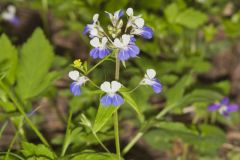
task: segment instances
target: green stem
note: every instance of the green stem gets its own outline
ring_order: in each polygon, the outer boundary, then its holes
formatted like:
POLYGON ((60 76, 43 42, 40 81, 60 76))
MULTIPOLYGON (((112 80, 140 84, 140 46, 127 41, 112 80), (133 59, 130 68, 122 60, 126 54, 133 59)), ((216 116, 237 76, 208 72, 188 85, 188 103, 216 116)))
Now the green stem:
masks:
POLYGON ((38 129, 32 122, 26 114, 23 108, 24 108, 18 101, 14 94, 9 90, 9 88, 4 85, 2 81, 0 81, 0 86, 8 95, 15 105, 18 110, 23 116, 28 124, 33 130, 42 142, 44 144, 49 147, 49 145, 47 141, 43 136, 38 129))
POLYGON ((116 111, 113 115, 114 122, 114 126, 115 140, 116 151, 118 159, 119 160, 121 159, 121 154, 120 147, 119 136, 118 121, 118 112, 116 111))
POLYGON ((8 160, 10 152, 13 146, 13 145, 15 142, 19 133, 19 129, 15 134, 12 140, 11 141, 10 145, 7 151, 5 158, 5 160, 8 160))
POLYGON ((49 35, 48 20, 48 0, 42 0, 42 5, 43 11, 42 16, 44 24, 44 28, 47 34, 48 35, 49 35))
POLYGON ((98 137, 96 133, 93 131, 92 132, 95 138, 98 142, 103 148, 103 149, 109 153, 111 153, 107 148, 98 137))
MULTIPOLYGON (((121 160, 121 153, 120 148, 119 135, 118 120, 118 113, 116 109, 116 112, 113 114, 114 126, 115 140, 116 152, 118 159, 119 160, 121 160)), ((116 54, 116 61, 115 76, 115 80, 119 80, 120 66, 120 62, 117 56, 119 54, 116 54)))
POLYGON ((105 57, 101 60, 89 70, 86 72, 86 76, 87 75, 91 72, 98 66, 106 60, 112 55, 110 53, 109 55, 105 57))
MULTIPOLYGON (((140 132, 136 135, 134 137, 123 150, 123 155, 125 155, 136 143, 145 133, 146 132, 150 129, 148 128, 151 128, 154 123, 153 124, 151 120, 139 130, 141 130, 141 132, 140 132)), ((157 120, 161 119, 164 115, 174 108, 177 104, 172 104, 174 105, 171 105, 167 107, 164 108, 160 113, 155 116, 156 121, 157 120)))
POLYGON ((0 132, 0 138, 1 140, 2 135, 8 124, 8 121, 6 121, 2 126, 0 132))
POLYGON ((71 128, 70 124, 71 126, 72 112, 70 108, 68 120, 67 124, 65 137, 64 142, 62 149, 61 156, 62 158, 64 156, 68 147, 70 143, 69 136, 70 138, 70 126, 71 128))

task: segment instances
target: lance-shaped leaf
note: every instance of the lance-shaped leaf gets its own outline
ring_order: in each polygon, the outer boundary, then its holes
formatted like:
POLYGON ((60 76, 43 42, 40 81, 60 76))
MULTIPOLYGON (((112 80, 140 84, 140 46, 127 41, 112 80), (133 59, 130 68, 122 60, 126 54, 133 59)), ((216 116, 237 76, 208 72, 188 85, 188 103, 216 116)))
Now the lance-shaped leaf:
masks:
POLYGON ((126 102, 127 103, 128 103, 133 110, 135 110, 138 115, 140 121, 142 122, 144 119, 144 117, 140 109, 135 101, 131 96, 129 93, 125 92, 121 92, 122 96, 123 94, 124 99, 126 102))
POLYGON ((110 106, 102 106, 100 103, 98 110, 95 121, 93 126, 93 130, 95 133, 99 131, 106 123, 112 116, 112 114, 120 107, 110 106))

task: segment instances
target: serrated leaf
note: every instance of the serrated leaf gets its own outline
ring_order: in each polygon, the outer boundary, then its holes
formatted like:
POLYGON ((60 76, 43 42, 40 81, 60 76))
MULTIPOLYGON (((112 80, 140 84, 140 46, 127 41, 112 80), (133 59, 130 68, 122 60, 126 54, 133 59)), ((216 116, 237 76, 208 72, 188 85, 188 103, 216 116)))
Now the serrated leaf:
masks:
POLYGON ((134 109, 138 115, 140 121, 143 121, 144 119, 144 117, 140 109, 135 101, 131 96, 129 93, 125 92, 121 92, 122 96, 123 95, 125 101, 127 101, 125 102, 129 104, 132 109, 133 107, 133 111, 134 109))
POLYGON ((173 4, 168 5, 164 11, 164 13, 169 23, 174 23, 179 12, 179 11, 178 7, 176 3, 171 3, 173 4))
POLYGON ((118 160, 117 156, 113 154, 107 153, 100 153, 94 152, 88 151, 90 152, 86 152, 76 156, 70 160, 118 160))
POLYGON ((165 149, 167 144, 171 146, 171 142, 174 140, 179 139, 179 138, 183 140, 183 142, 194 146, 194 149, 198 150, 200 153, 207 154, 211 154, 216 153, 217 149, 225 142, 225 136, 223 131, 214 126, 206 125, 200 125, 198 131, 196 129, 192 129, 187 127, 182 123, 176 122, 162 122, 157 124, 158 128, 159 129, 156 129, 152 130, 145 135, 144 138, 148 144, 150 144, 153 148, 158 149, 165 149), (164 144, 164 146, 161 145, 164 144))
POLYGON ((186 75, 180 79, 175 85, 176 86, 172 87, 166 92, 167 102, 166 106, 169 106, 175 103, 180 101, 183 98, 185 90, 186 90, 186 86, 187 87, 191 84, 192 84, 193 79, 191 75, 186 75))
POLYGON ((23 150, 21 151, 24 156, 28 158, 32 157, 35 158, 39 158, 36 160, 40 160, 41 157, 42 159, 43 160, 45 159, 42 158, 45 158, 47 160, 52 159, 50 160, 56 159, 56 157, 55 153, 54 153, 48 148, 42 144, 37 145, 30 143, 26 142, 22 142, 22 146, 23 150))
POLYGON ((191 29, 194 29, 198 27, 206 22, 208 18, 207 15, 199 11, 192 8, 190 8, 186 10, 179 14, 176 19, 176 23, 180 24, 191 29))
POLYGON ((2 71, 5 72, 6 75, 5 75, 10 84, 13 84, 15 80, 16 70, 17 69, 18 55, 17 51, 14 46, 13 46, 8 38, 4 33, 0 38, 1 49, 0 54, 0 62, 1 66, 0 71, 2 74, 2 71))
POLYGON ((52 79, 53 75, 48 75, 49 70, 53 62, 54 55, 53 52, 52 48, 41 29, 36 29, 33 34, 31 38, 24 44, 22 49, 21 52, 20 62, 19 64, 17 78, 17 84, 16 89, 19 96, 23 99, 28 99, 38 95, 40 93, 45 89, 52 79))
POLYGON ((99 131, 112 116, 112 114, 120 107, 110 106, 102 106, 100 103, 98 110, 95 120, 93 127, 93 130, 95 133, 99 131))

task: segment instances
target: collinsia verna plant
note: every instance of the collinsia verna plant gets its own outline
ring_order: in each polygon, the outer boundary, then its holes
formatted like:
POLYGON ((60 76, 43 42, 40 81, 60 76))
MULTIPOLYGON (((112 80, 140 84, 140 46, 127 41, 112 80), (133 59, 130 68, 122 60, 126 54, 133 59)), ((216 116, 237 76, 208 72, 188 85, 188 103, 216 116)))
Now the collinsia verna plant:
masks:
MULTIPOLYGON (((101 59, 101 61, 94 66, 93 69, 103 62, 109 58, 114 58, 116 67, 115 68, 115 80, 110 82, 108 81, 103 82, 99 87, 86 76, 94 70, 90 70, 86 71, 83 66, 80 60, 74 61, 74 67, 80 70, 83 73, 79 73, 79 71, 75 70, 69 72, 69 76, 73 81, 70 86, 70 90, 74 96, 81 96, 81 88, 88 80, 103 92, 102 93, 99 104, 106 109, 110 107, 119 107, 125 103, 129 101, 129 96, 126 100, 126 94, 131 92, 142 85, 150 86, 156 94, 162 92, 162 86, 160 82, 156 77, 156 71, 153 69, 148 69, 142 79, 136 87, 136 88, 127 92, 121 91, 121 87, 126 89, 125 85, 124 87, 119 80, 120 62, 124 63, 131 58, 136 58, 134 57, 140 56, 140 50, 136 43, 136 38, 139 36, 146 39, 151 39, 153 36, 153 30, 149 27, 145 25, 145 20, 139 15, 135 16, 132 8, 129 8, 126 10, 127 22, 124 22, 122 18, 124 15, 124 10, 119 10, 113 13, 106 12, 106 14, 109 18, 111 22, 107 27, 107 32, 101 25, 99 21, 99 14, 95 14, 93 17, 93 23, 86 25, 83 32, 85 35, 89 35, 90 39, 90 44, 93 48, 91 50, 89 55, 94 59, 101 59)), ((118 122, 117 109, 114 113, 114 124, 116 148, 118 159, 121 159, 118 128, 118 122)), ((84 124, 88 124, 87 126, 92 126, 88 123, 84 123, 86 121, 86 117, 82 120, 84 124)), ((102 147, 107 150, 105 146, 102 147)))

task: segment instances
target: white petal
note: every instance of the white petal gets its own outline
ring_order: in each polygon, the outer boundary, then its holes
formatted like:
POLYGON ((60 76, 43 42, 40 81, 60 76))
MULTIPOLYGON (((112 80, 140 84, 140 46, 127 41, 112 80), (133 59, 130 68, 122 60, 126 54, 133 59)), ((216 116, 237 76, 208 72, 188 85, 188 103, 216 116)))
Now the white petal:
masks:
POLYGON ((121 83, 120 83, 116 81, 112 81, 111 84, 111 89, 113 93, 117 92, 121 87, 122 86, 121 83))
POLYGON ((104 12, 107 13, 110 19, 113 19, 113 15, 110 13, 106 11, 104 12))
POLYGON ((98 30, 96 28, 92 28, 90 31, 90 35, 94 36, 98 36, 98 30))
POLYGON ((9 5, 7 8, 7 10, 10 12, 8 13, 15 14, 16 12, 16 7, 12 5, 9 5))
POLYGON ((100 14, 95 14, 93 17, 93 22, 96 23, 98 21, 99 15, 100 14))
POLYGON ((118 17, 119 13, 121 10, 117 10, 119 11, 114 12, 114 18, 118 18, 116 19, 120 18, 118 17))
POLYGON ((102 40, 102 46, 105 46, 108 41, 109 40, 105 37, 103 37, 102 40))
POLYGON ((128 16, 133 16, 133 9, 132 8, 128 8, 126 12, 128 16))
POLYGON ((68 75, 72 80, 77 81, 78 80, 80 75, 78 71, 76 70, 72 71, 70 71, 68 75))
POLYGON ((100 89, 105 92, 107 93, 111 92, 110 83, 110 82, 105 81, 105 82, 101 84, 100 89))
POLYGON ((90 39, 90 44, 94 47, 96 48, 101 46, 99 45, 101 45, 98 37, 94 37, 91 41, 90 39))
POLYGON ((142 18, 138 18, 135 20, 135 24, 136 24, 138 28, 142 28, 144 25, 144 19, 142 18))
POLYGON ((114 40, 114 46, 116 46, 118 48, 122 48, 123 46, 122 42, 117 38, 115 39, 114 40))
POLYGON ((7 12, 3 12, 1 15, 4 20, 9 20, 13 19, 14 15, 7 12))
POLYGON ((83 84, 89 80, 86 76, 80 76, 82 77, 78 78, 78 83, 82 85, 83 84))
POLYGON ((124 45, 127 46, 129 44, 131 36, 129 35, 124 34, 123 36, 122 34, 122 40, 124 45))
POLYGON ((147 69, 146 74, 150 79, 154 78, 156 75, 156 71, 153 69, 147 69))

